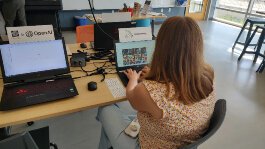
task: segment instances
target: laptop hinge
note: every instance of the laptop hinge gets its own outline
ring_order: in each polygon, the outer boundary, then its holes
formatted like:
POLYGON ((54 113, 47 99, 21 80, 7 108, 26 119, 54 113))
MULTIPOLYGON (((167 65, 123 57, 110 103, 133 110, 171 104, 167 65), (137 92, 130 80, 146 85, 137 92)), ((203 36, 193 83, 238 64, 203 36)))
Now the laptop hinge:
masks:
POLYGON ((58 75, 54 76, 44 77, 29 79, 23 81, 26 83, 33 82, 41 81, 45 81, 54 80, 62 78, 68 77, 71 75, 58 75))
POLYGON ((3 85, 8 86, 18 85, 25 84, 32 82, 45 81, 51 81, 61 78, 71 77, 69 76, 71 75, 67 74, 65 75, 51 76, 47 77, 43 77, 32 79, 23 80, 15 82, 7 83, 3 85))

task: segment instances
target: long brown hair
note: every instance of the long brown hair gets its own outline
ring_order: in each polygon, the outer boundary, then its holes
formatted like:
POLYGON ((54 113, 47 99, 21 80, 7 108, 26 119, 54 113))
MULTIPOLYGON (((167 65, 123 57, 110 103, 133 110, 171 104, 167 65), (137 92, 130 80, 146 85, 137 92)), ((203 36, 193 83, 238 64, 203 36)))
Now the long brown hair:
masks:
POLYGON ((214 74, 212 68, 204 62, 203 51, 203 39, 201 31, 197 23, 192 19, 188 17, 183 17, 175 16, 167 19, 162 25, 159 31, 156 41, 155 51, 154 53, 150 72, 146 79, 150 80, 154 80, 159 82, 166 83, 167 87, 168 95, 169 97, 169 84, 172 83, 175 89, 175 94, 178 98, 178 100, 183 101, 184 104, 191 104, 199 101, 205 98, 212 92, 213 88, 213 82, 214 74))

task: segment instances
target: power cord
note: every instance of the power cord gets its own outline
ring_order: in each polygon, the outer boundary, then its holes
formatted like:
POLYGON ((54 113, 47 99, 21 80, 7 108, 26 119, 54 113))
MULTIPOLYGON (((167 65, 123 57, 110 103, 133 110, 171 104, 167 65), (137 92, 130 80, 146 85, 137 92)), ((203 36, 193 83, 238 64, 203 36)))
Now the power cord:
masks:
MULTIPOLYGON (((75 77, 73 78, 74 80, 77 79, 90 76, 97 75, 101 75, 104 77, 101 80, 102 83, 105 79, 105 75, 108 74, 113 74, 117 72, 111 72, 116 69, 110 66, 113 66, 112 62, 111 65, 105 65, 109 62, 96 62, 98 63, 102 63, 104 64, 100 67, 98 67, 94 62, 93 65, 97 68, 93 70, 89 70, 89 71, 84 69, 81 64, 80 66, 81 70, 74 70, 77 71, 81 71, 85 73, 86 73, 86 75, 78 77, 75 77), (108 69, 111 71, 106 71, 108 69)), ((74 72, 73 70, 72 72, 74 72)))
POLYGON ((107 33, 101 28, 96 19, 94 13, 94 1, 93 3, 93 7, 90 0, 88 0, 90 7, 91 12, 94 20, 97 26, 102 32, 113 40, 115 40, 112 36, 107 33))

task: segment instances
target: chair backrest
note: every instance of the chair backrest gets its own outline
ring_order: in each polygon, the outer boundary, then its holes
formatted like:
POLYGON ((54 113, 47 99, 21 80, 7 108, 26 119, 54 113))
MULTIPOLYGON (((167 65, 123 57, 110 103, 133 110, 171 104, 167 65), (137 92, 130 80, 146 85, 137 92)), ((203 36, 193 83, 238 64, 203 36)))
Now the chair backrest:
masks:
POLYGON ((220 127, 224 120, 226 112, 226 100, 222 99, 220 99, 216 102, 213 114, 211 119, 210 122, 208 130, 205 132, 204 136, 195 142, 186 146, 181 147, 180 149, 197 149, 197 147, 211 137, 220 127))
POLYGON ((94 41, 94 25, 87 25, 83 26, 77 26, 76 29, 76 42, 79 43, 89 42, 94 41))
POLYGON ((31 136, 28 132, 24 132, 24 133, 17 134, 5 139, 0 141, 0 149, 39 149, 38 147, 31 136))

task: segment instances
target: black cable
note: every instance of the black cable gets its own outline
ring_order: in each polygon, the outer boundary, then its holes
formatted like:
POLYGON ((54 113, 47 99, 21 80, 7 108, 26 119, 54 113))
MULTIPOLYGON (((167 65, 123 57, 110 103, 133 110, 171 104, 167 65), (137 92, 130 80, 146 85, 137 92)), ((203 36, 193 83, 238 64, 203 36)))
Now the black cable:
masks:
POLYGON ((115 39, 103 30, 98 23, 95 17, 94 12, 94 6, 93 4, 93 8, 91 2, 92 1, 88 0, 90 7, 91 12, 94 20, 98 28, 105 34, 113 40, 115 40, 115 39))
POLYGON ((82 66, 80 61, 79 63, 81 70, 75 70, 70 72, 81 71, 86 73, 86 75, 84 76, 75 77, 73 78, 74 80, 77 79, 90 76, 97 75, 101 75, 103 76, 103 80, 102 78, 101 81, 102 83, 105 79, 105 75, 108 74, 114 74, 117 72, 113 73, 111 72, 116 69, 114 67, 110 68, 110 67, 114 65, 110 62, 106 61, 104 62, 95 62, 91 63, 96 67, 96 69, 88 71, 86 70, 84 70, 83 66, 82 66), (96 66, 97 63, 102 63, 104 64, 100 67, 96 66), (107 65, 105 64, 110 63, 110 65, 107 65), (110 70, 108 71, 105 70, 110 70))
POLYGON ((70 73, 74 72, 78 72, 79 71, 84 72, 81 70, 74 70, 70 71, 70 73))
POLYGON ((93 72, 97 70, 98 69, 92 70, 88 70, 90 71, 84 70, 84 68, 80 65, 81 70, 86 73, 93 72))
POLYGON ((93 61, 93 65, 98 69, 99 68, 101 68, 105 66, 107 62, 104 62, 103 66, 99 67, 96 66, 94 62, 93 61))
POLYGON ((88 77, 88 75, 83 76, 71 78, 74 80, 79 79, 84 77, 88 77))

